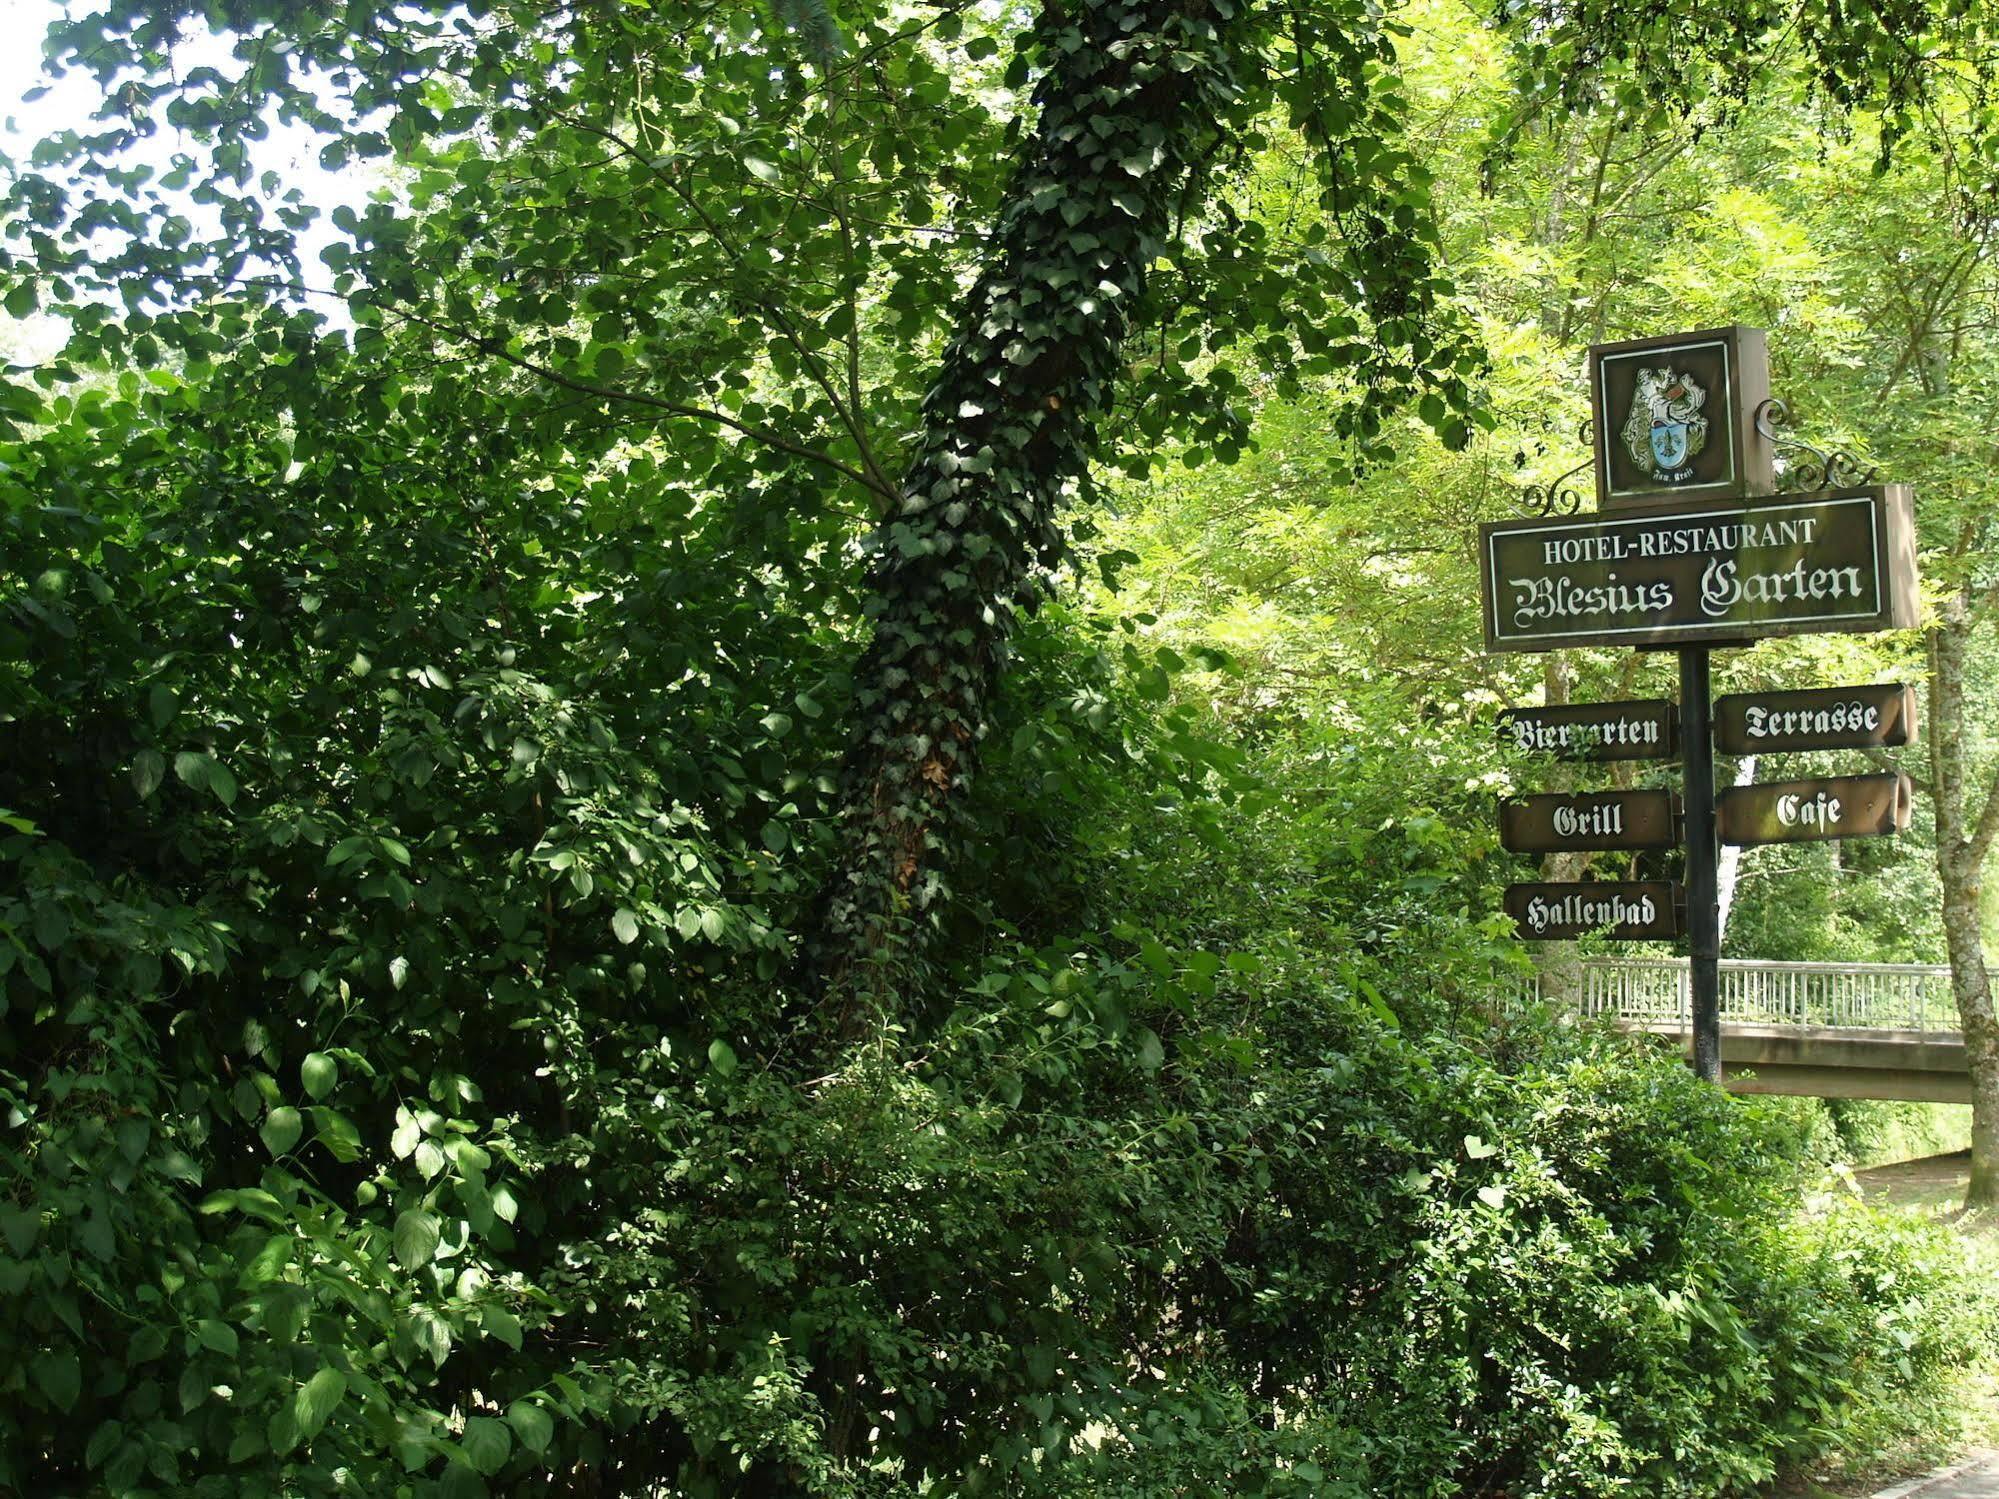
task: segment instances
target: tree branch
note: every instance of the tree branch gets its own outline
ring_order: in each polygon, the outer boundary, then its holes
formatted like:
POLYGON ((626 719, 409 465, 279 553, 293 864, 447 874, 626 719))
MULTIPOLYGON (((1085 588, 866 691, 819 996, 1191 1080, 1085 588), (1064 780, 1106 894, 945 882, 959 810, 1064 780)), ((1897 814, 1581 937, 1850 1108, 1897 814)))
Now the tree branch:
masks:
POLYGON ((747 423, 716 410, 668 400, 643 392, 617 389, 578 379, 510 350, 498 342, 450 324, 444 324, 405 309, 386 309, 395 315, 462 342, 557 386, 610 402, 626 402, 701 421, 716 423, 778 450, 828 468, 877 493, 883 492, 868 474, 820 450, 788 439, 765 427, 747 423))

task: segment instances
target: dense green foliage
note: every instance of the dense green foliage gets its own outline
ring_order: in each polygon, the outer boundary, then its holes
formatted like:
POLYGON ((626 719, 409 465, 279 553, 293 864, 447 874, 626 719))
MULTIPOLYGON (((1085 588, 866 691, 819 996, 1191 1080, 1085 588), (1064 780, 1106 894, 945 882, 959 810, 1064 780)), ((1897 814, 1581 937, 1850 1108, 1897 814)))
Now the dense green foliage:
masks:
POLYGON ((1091 644, 1087 621, 1055 616, 1030 636, 1011 727, 975 813, 995 834, 987 903, 919 1034, 885 1033, 829 1075, 804 1068, 777 958, 824 864, 842 679, 806 582, 763 580, 734 511, 632 522, 429 440, 420 402, 387 416, 401 465, 275 485, 287 459, 221 376, 91 397, 13 456, 16 471, 91 499, 9 511, 6 706, 11 744, 0 796, 26 820, 5 842, 8 1142, 6 1442, 12 1482, 30 1492, 328 1490, 476 1493, 548 1469, 583 1491, 899 1493, 924 1476, 953 1490, 1372 1494, 1718 1492, 1827 1445, 1870 1402, 1919 1386, 1976 1348, 1936 1244, 1791 1217, 1796 1144, 1683 1072, 1494 1005, 1490 894, 1460 747, 1356 749, 1273 722, 1259 750, 1227 749, 1190 709, 1157 707, 1159 662, 1091 644), (205 411, 214 462, 189 464, 158 423, 205 411))
MULTIPOLYGON (((1585 244, 1581 281, 1475 263, 1464 311, 1436 268, 1539 214, 1525 194, 1475 197, 1497 119, 1521 173, 1570 149, 1496 104, 1513 96, 1483 30, 1428 48, 1373 6, 1107 1, 1041 9, 792 3, 754 10, 237 7, 229 65, 168 67, 180 9, 136 4, 58 27, 55 54, 109 82, 103 133, 54 143, 9 183, 8 310, 60 309, 66 349, 7 373, 0 492, 0 1489, 30 1494, 726 1494, 1715 1495, 1927 1416, 1954 1371, 1991 1352, 1991 1309, 1941 1232, 1797 1205, 1823 1147, 1794 1111, 1729 1101, 1678 1063, 1520 1004, 1523 958, 1496 920, 1490 795, 1509 782, 1480 716, 1529 682, 1476 656, 1462 610, 1464 528, 1509 503, 1495 466, 1559 469, 1550 356, 1611 272, 1585 244), (304 310, 303 206, 254 169, 269 101, 319 129, 330 161, 390 159, 398 176, 321 257, 349 325, 304 310), (1475 108, 1422 162, 1412 134, 1452 71, 1475 108), (164 123, 199 147, 161 179, 117 154, 164 123), (1069 561, 1129 591, 1054 600, 1069 561), (1495 360, 1474 405, 1473 313, 1495 360), (1562 328, 1508 334, 1528 304, 1562 328)), ((1847 54, 1816 59, 1817 94, 1897 104, 1908 79, 1847 54)), ((1608 23, 1586 8, 1515 64, 1558 71, 1608 23)))

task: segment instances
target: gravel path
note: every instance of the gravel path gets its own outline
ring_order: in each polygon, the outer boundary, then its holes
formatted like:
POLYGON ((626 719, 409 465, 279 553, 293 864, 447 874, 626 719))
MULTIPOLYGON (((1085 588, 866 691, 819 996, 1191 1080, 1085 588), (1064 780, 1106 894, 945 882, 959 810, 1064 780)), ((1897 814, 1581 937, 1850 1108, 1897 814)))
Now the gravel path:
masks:
POLYGON ((1999 1499, 1999 1454, 1988 1454, 1931 1476, 1909 1480, 1878 1492, 1869 1499, 1999 1499))

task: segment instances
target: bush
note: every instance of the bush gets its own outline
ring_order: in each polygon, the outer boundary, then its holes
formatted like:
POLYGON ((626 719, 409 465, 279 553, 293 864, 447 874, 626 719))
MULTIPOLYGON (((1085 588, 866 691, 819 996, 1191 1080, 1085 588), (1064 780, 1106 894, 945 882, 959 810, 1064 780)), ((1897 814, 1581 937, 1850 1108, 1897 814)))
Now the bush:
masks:
MULTIPOLYGON (((1781 1114, 1704 1089, 1678 1064, 1507 1006, 1480 838, 1462 836, 1481 770, 1468 738, 1400 759, 1223 731, 1168 693, 1172 662, 1055 609, 1023 637, 1008 728, 974 810, 988 841, 933 985, 895 1026, 829 1055, 791 968, 822 858, 844 643, 816 624, 831 584, 766 565, 739 525, 784 525, 782 507, 741 506, 666 538, 411 432, 409 468, 364 476, 320 464, 296 484, 254 433, 218 468, 194 471, 124 430, 139 463, 83 507, 10 504, 0 523, 0 701, 0 1003, 0 1486, 41 1495, 368 1492, 445 1499, 545 1485, 598 1493, 896 1495, 937 1492, 1403 1496, 1725 1492, 1850 1434, 1866 1405, 1917 1391, 1982 1347, 1941 1247, 1915 1233, 1795 1222, 1801 1135, 1781 1114)), ((79 487, 100 439, 60 430, 13 455, 79 487)))

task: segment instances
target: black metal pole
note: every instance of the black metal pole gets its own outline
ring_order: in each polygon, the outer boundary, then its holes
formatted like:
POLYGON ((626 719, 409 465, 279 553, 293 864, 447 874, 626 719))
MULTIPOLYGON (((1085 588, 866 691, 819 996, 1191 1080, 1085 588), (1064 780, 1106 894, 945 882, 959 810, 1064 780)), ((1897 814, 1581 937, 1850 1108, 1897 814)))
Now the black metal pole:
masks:
POLYGON ((1700 1077, 1715 1084, 1722 1081, 1719 1012, 1719 951, 1718 866, 1711 715, 1710 651, 1706 646, 1688 646, 1679 650, 1682 750, 1685 779, 1683 802, 1686 827, 1686 919, 1689 953, 1693 1068, 1700 1077))

